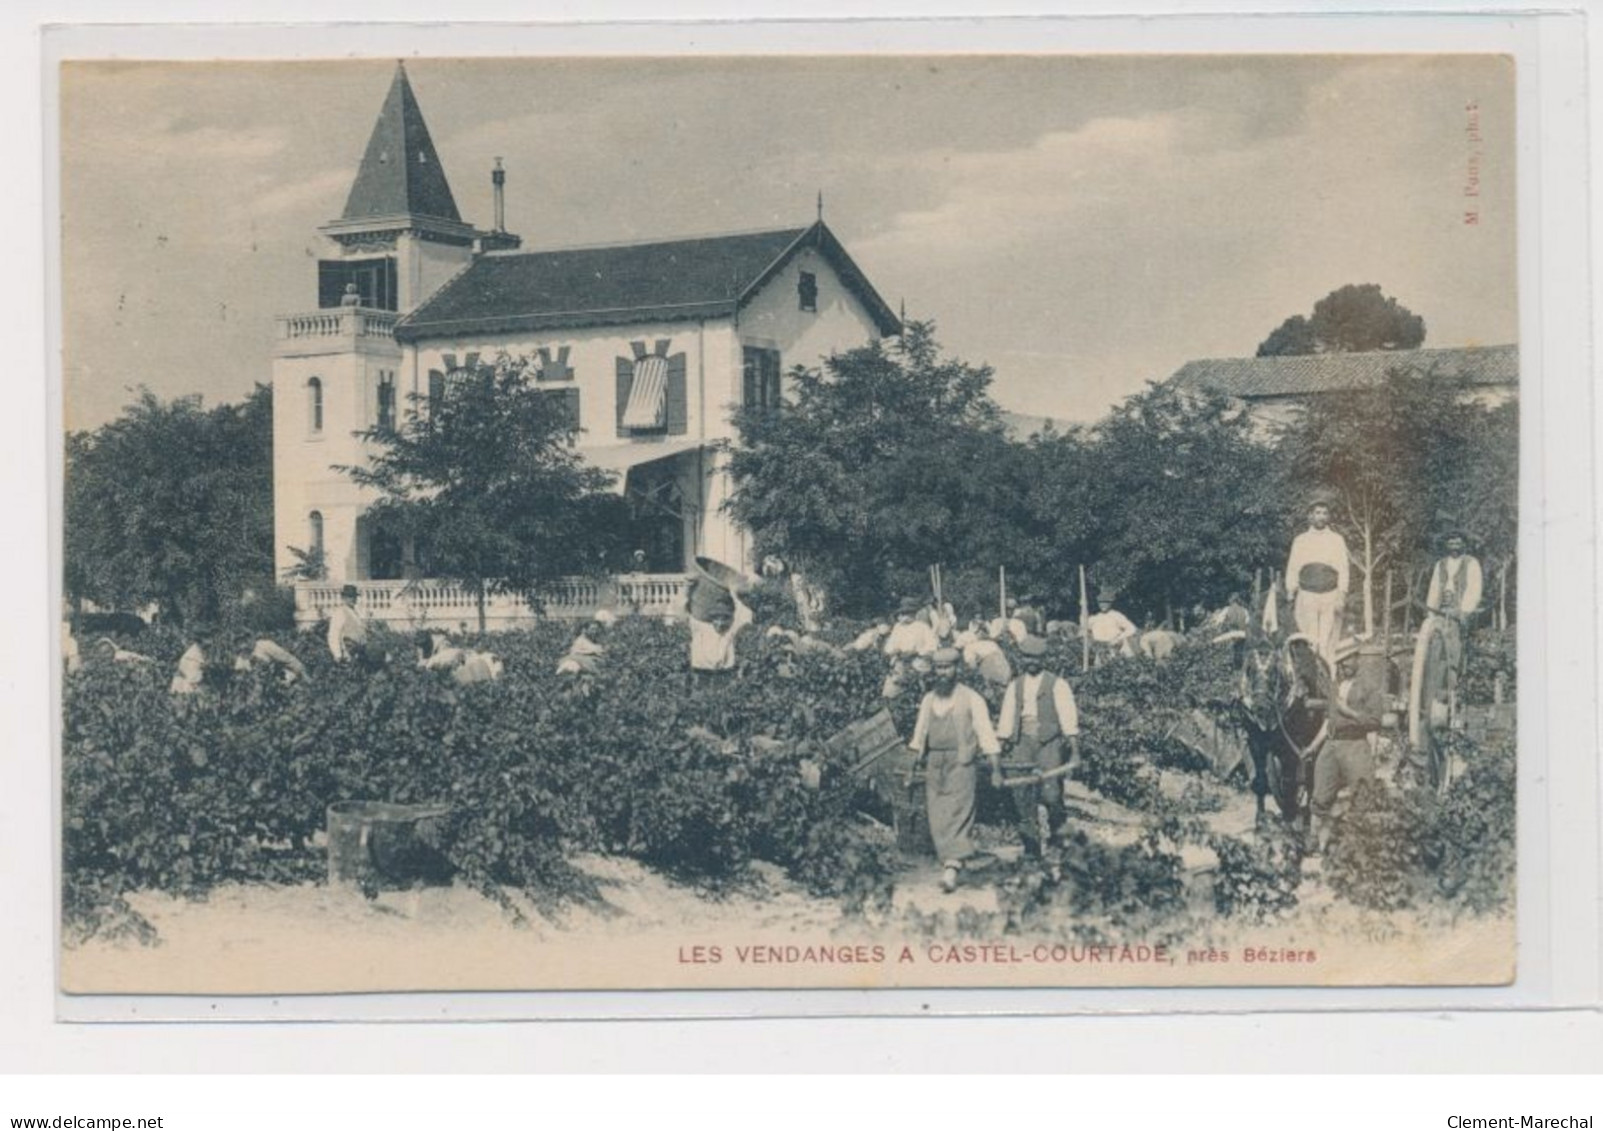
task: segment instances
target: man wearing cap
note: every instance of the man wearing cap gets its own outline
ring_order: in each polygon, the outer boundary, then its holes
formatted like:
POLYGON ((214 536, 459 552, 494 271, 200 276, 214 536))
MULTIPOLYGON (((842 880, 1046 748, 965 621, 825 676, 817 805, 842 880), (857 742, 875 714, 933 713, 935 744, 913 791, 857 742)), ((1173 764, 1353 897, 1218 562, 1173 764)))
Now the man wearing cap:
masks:
POLYGON ((1128 657, 1135 655, 1136 626, 1121 612, 1113 608, 1113 593, 1103 588, 1097 596, 1098 611, 1087 619, 1087 629, 1099 661, 1117 655, 1128 657))
POLYGON ((920 618, 921 604, 916 598, 909 597, 902 600, 899 605, 897 622, 892 628, 885 641, 884 652, 887 657, 903 657, 930 656, 940 647, 935 631, 930 624, 920 618))
POLYGON ((964 861, 974 853, 971 834, 974 821, 977 779, 976 754, 983 752, 995 766, 1001 751, 985 701, 977 692, 956 680, 961 655, 950 646, 934 652, 932 687, 923 697, 910 745, 916 759, 923 758, 926 768, 926 798, 929 824, 937 855, 943 864, 942 886, 945 891, 955 891, 964 861))
POLYGON ((1294 616, 1298 630, 1311 640, 1318 655, 1332 666, 1342 626, 1342 614, 1348 590, 1349 574, 1349 552, 1342 536, 1329 526, 1330 506, 1324 497, 1312 502, 1309 513, 1309 527, 1293 539, 1285 575, 1287 592, 1294 604, 1294 616))
POLYGON ((1463 633, 1468 621, 1479 610, 1483 587, 1482 569, 1478 560, 1466 553, 1466 538, 1460 530, 1448 530, 1443 539, 1444 557, 1437 561, 1432 570, 1426 602, 1429 615, 1444 623, 1443 639, 1446 646, 1450 682, 1455 685, 1463 656, 1463 633))
POLYGON ((357 610, 358 588, 353 584, 346 583, 341 589, 341 604, 330 614, 327 640, 331 653, 337 662, 359 659, 366 646, 367 628, 366 621, 357 610))
MULTIPOLYGON (((1045 639, 1031 635, 1019 646, 1023 673, 1009 683, 1001 705, 996 737, 1002 742, 1014 742, 1013 751, 1019 760, 1029 762, 1042 774, 1065 765, 1063 747, 1066 738, 1073 758, 1079 757, 1078 714, 1069 681, 1045 670, 1044 659, 1047 649, 1045 639)), ((1043 854, 1037 815, 1038 804, 1046 806, 1049 840, 1055 843, 1060 838, 1065 819, 1064 785, 1061 775, 1033 785, 1014 788, 1012 794, 1025 854, 1036 858, 1043 854)), ((992 784, 1000 786, 1002 777, 998 756, 992 758, 992 784)))
POLYGON ((601 657, 605 654, 605 646, 602 641, 609 627, 616 619, 609 609, 601 609, 596 612, 592 620, 586 624, 572 642, 567 652, 559 662, 556 671, 558 675, 594 675, 599 671, 601 657))
POLYGON ((1370 644, 1359 648, 1356 673, 1351 679, 1340 682, 1332 699, 1328 717, 1330 737, 1315 760, 1311 799, 1312 831, 1315 851, 1323 851, 1328 842, 1339 795, 1374 777, 1374 761, 1369 736, 1380 729, 1386 707, 1387 661, 1384 645, 1370 644))

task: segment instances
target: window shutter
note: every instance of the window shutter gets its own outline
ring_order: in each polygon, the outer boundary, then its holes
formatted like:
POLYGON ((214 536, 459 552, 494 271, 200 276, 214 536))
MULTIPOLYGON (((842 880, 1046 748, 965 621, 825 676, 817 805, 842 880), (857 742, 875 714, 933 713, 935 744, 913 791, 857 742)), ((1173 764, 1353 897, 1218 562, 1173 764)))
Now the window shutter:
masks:
POLYGON ((671 435, 684 435, 688 429, 686 355, 679 352, 668 359, 666 398, 666 430, 671 435))
POLYGON ((630 431, 624 428, 623 421, 633 382, 634 365, 631 359, 619 357, 616 361, 616 398, 615 407, 617 436, 628 436, 630 431))
POLYGON ((743 378, 742 405, 749 408, 755 408, 758 403, 758 362, 757 353, 752 347, 745 347, 743 351, 743 359, 742 374, 743 378))
POLYGON ((580 408, 580 390, 576 388, 566 388, 561 391, 563 397, 564 407, 572 427, 577 430, 581 427, 580 408))
POLYGON ((770 411, 775 411, 780 407, 782 396, 782 381, 780 365, 780 356, 778 351, 765 351, 764 393, 764 407, 770 411))

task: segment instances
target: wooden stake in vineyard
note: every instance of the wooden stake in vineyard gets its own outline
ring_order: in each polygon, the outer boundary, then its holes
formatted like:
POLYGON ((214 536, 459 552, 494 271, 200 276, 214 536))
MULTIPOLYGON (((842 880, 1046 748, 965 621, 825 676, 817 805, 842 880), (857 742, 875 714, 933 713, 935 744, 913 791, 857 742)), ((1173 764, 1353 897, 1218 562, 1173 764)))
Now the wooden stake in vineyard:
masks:
POLYGON ((1087 581, 1085 568, 1082 563, 1078 568, 1080 615, 1080 632, 1082 643, 1082 672, 1089 670, 1090 665, 1091 645, 1088 627, 1088 612, 1087 581))
POLYGON ((1497 615, 1497 626, 1499 631, 1506 631, 1508 626, 1507 600, 1508 594, 1508 572, 1510 563, 1510 559, 1504 559, 1500 566, 1499 573, 1499 597, 1497 615))
POLYGON ((1384 602, 1383 615, 1382 642, 1389 655, 1393 601, 1393 573, 1389 567, 1385 575, 1384 588, 1384 602))

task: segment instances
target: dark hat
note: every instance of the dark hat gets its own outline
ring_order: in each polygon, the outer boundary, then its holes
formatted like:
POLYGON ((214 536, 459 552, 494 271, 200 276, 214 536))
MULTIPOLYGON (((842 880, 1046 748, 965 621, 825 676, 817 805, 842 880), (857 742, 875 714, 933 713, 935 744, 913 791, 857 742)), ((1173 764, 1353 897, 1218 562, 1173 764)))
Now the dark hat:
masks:
POLYGON ((1018 647, 1021 654, 1027 657, 1037 657, 1044 656, 1047 651, 1046 641, 1038 636, 1031 635, 1025 637, 1020 643, 1018 647))
POLYGON ((350 583, 345 583, 341 589, 341 596, 352 598, 358 597, 359 593, 358 587, 350 583))
POLYGON ((1462 524, 1454 516, 1440 512, 1436 517, 1435 523, 1438 533, 1438 542, 1443 545, 1451 538, 1456 537, 1462 539, 1467 543, 1469 539, 1468 535, 1462 524))
POLYGON ((1311 493, 1307 500, 1306 509, 1311 510, 1316 506, 1333 507, 1336 501, 1336 496, 1334 492, 1328 489, 1321 489, 1311 493))

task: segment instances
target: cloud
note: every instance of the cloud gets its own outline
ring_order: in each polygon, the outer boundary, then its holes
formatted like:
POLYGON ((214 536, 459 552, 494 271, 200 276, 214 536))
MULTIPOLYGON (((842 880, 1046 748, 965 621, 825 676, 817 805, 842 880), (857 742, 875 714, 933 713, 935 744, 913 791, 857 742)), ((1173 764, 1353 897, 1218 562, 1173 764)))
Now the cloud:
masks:
POLYGON ((331 216, 330 205, 336 210, 341 206, 355 176, 354 169, 346 167, 326 170, 313 176, 288 183, 251 197, 241 202, 240 210, 252 217, 267 219, 285 213, 307 210, 319 206, 331 216))

